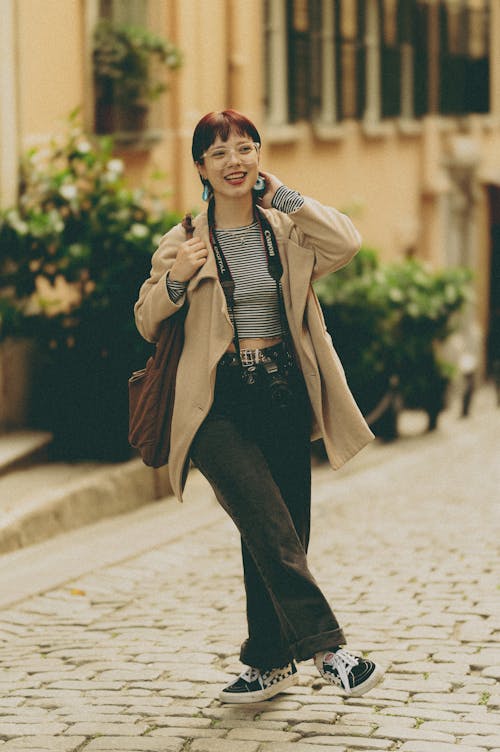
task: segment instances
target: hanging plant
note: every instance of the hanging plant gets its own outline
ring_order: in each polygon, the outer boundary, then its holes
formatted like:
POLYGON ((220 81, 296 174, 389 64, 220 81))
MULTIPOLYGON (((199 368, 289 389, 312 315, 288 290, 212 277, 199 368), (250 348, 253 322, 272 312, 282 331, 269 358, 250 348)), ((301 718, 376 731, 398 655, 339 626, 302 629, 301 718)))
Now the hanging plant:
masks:
POLYGON ((96 132, 101 133, 108 133, 118 129, 139 130, 144 127, 145 119, 150 103, 158 98, 167 88, 167 73, 178 68, 181 64, 181 53, 170 41, 143 28, 132 26, 120 25, 104 20, 99 22, 94 32, 93 53, 93 71, 96 94, 96 132))

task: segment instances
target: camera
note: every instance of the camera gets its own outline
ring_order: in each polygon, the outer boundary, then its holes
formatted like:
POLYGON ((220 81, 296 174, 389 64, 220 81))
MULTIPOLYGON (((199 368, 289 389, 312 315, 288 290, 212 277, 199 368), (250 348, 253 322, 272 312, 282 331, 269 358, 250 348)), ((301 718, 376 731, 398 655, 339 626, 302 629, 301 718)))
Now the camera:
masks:
POLYGON ((290 403, 293 396, 287 381, 286 374, 281 373, 277 361, 271 358, 264 358, 260 364, 260 372, 264 385, 268 388, 273 402, 276 406, 283 407, 287 407, 290 403))

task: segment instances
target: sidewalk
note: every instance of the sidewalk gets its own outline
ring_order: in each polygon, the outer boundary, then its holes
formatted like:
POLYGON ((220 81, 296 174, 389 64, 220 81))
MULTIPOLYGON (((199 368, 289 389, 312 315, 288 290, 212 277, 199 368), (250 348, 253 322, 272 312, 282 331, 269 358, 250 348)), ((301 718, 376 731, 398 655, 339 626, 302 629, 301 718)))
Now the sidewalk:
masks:
POLYGON ((404 439, 391 446, 373 445, 336 474, 324 466, 314 469, 314 502, 310 563, 348 636, 350 649, 368 652, 388 668, 384 683, 363 698, 343 700, 336 689, 324 685, 310 662, 300 664, 300 685, 265 703, 230 708, 215 700, 220 687, 239 670, 238 649, 244 634, 244 605, 238 536, 199 474, 191 474, 184 506, 157 501, 131 513, 76 530, 0 558, 0 752, 15 750, 77 752, 324 752, 328 750, 401 750, 405 752, 500 751, 500 582, 498 574, 498 535, 500 518, 500 414, 489 391, 464 422, 447 413, 435 434, 404 439))

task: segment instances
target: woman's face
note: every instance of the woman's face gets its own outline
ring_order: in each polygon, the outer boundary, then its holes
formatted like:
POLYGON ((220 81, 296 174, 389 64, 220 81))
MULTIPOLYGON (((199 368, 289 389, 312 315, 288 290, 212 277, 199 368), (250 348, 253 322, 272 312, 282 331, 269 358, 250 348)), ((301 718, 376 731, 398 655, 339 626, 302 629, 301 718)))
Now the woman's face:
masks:
POLYGON ((240 134, 232 131, 225 142, 218 136, 204 154, 203 164, 197 166, 201 177, 208 179, 212 187, 215 197, 241 198, 250 192, 258 177, 259 157, 259 146, 254 144, 250 136, 240 134))

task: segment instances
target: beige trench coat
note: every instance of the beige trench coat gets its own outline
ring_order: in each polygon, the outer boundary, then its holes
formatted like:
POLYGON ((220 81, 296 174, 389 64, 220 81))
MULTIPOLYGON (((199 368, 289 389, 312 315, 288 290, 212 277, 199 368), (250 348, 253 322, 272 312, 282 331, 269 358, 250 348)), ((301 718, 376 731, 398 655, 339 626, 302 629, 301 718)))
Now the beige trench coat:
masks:
MULTIPOLYGON (((359 410, 348 387, 342 366, 327 332, 318 300, 311 286, 311 282, 344 266, 359 250, 360 236, 347 216, 310 198, 306 198, 303 207, 289 216, 274 209, 264 210, 276 236, 283 268, 282 289, 291 336, 306 384, 313 411, 312 439, 323 438, 330 465, 336 470, 374 438, 359 410)), ((198 429, 209 412, 213 399, 217 363, 233 340, 233 330, 209 238, 206 210, 194 219, 195 235, 201 237, 209 250, 207 261, 189 282, 186 293, 188 308, 185 324, 185 342, 177 373, 175 401, 172 422, 169 473, 173 491, 181 502, 187 471, 190 446, 198 429)), ((170 299, 166 287, 166 277, 175 259, 179 244, 186 239, 182 225, 177 225, 165 235, 153 257, 150 277, 142 285, 134 311, 138 330, 147 341, 154 342, 158 339, 161 322, 178 310, 183 303, 174 304, 170 299)))

